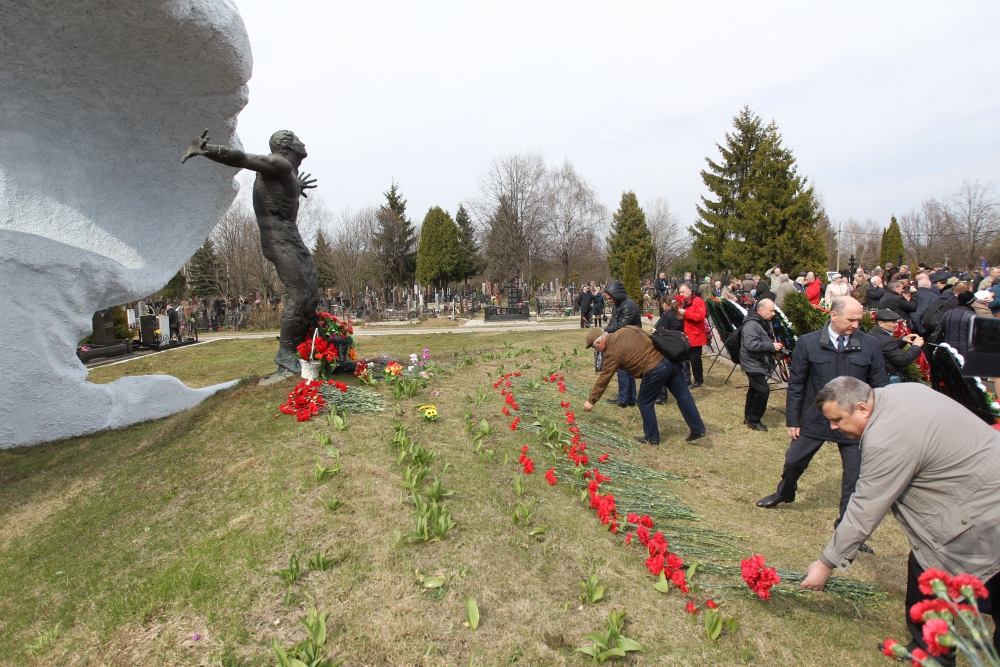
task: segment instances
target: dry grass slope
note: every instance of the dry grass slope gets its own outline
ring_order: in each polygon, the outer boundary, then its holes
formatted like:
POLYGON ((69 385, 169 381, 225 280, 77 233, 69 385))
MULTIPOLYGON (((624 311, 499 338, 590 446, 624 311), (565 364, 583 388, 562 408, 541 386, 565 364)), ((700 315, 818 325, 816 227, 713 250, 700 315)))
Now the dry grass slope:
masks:
MULTIPOLYGON (((273 417, 293 381, 262 387, 248 381, 174 417, 117 431, 0 454, 0 663, 15 665, 273 665, 272 637, 288 646, 305 637, 296 620, 311 604, 330 612, 330 647, 350 665, 586 665, 573 650, 587 632, 603 630, 610 609, 629 609, 628 634, 648 648, 629 665, 740 665, 741 649, 748 649, 757 665, 882 665, 874 644, 886 635, 902 636, 902 593, 907 545, 890 517, 869 542, 878 555, 859 557, 850 575, 876 582, 890 593, 883 609, 856 611, 821 595, 804 601, 720 599, 724 612, 740 619, 739 631, 714 643, 704 640, 699 622, 685 614, 683 596, 655 592, 640 550, 607 533, 592 511, 566 486, 549 487, 542 476, 547 465, 525 479, 526 495, 539 501, 532 523, 549 527, 543 538, 534 538, 509 518, 516 504, 513 482, 520 446, 532 443, 531 433, 509 431, 496 391, 474 412, 497 427, 485 445, 499 452, 491 463, 475 455, 460 418, 466 400, 501 363, 495 359, 456 369, 455 359, 499 350, 505 340, 534 349, 502 363, 531 365, 524 375, 537 378, 543 344, 559 355, 583 344, 580 332, 365 337, 358 343, 361 356, 406 355, 426 347, 450 370, 430 387, 377 415, 351 415, 347 431, 329 433, 341 452, 342 473, 318 485, 311 472, 321 451, 313 433, 326 425, 273 417), (410 436, 436 452, 435 470, 448 462, 447 486, 458 491, 448 503, 459 523, 444 542, 427 544, 397 543, 395 533, 412 530, 409 505, 400 504, 399 469, 388 446, 394 415, 411 425, 410 436), (286 607, 283 586, 271 571, 284 567, 293 552, 306 559, 321 549, 336 561, 331 570, 307 572, 286 607), (578 582, 593 573, 608 587, 604 601, 580 608, 578 582), (413 571, 447 576, 444 591, 431 595, 421 587, 413 571), (477 632, 464 628, 466 595, 476 598, 483 619, 477 632), (422 422, 414 407, 428 401, 440 407, 438 422, 422 422), (332 515, 316 500, 336 495, 347 503, 332 515)), ((835 520, 841 463, 834 447, 823 448, 803 480, 797 502, 769 512, 753 506, 777 481, 786 444, 781 415, 771 410, 765 419, 773 431, 760 435, 741 426, 743 390, 722 386, 728 370, 718 365, 695 395, 715 447, 693 447, 683 442, 686 432, 675 405, 660 408, 662 447, 642 449, 635 460, 688 477, 676 490, 709 526, 739 534, 741 549, 766 555, 771 564, 801 570, 822 550, 835 520)), ((133 373, 170 373, 193 386, 270 372, 273 340, 224 341, 96 370, 90 378, 98 383, 133 373)), ((581 354, 563 373, 576 386, 588 387, 594 378, 589 356, 581 354)), ((599 410, 619 422, 624 436, 640 433, 638 414, 602 404, 599 410)), ((784 395, 777 393, 771 405, 783 408, 784 395)))

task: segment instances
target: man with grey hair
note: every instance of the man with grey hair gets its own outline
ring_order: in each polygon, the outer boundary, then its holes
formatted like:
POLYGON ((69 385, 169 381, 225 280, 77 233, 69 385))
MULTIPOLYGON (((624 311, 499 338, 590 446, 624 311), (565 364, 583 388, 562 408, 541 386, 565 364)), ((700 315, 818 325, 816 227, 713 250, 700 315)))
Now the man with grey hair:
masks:
MULTIPOLYGON (((917 382, 873 389, 854 377, 838 377, 827 384, 816 396, 815 405, 829 422, 831 429, 861 442, 862 472, 840 524, 818 560, 810 565, 801 587, 821 591, 834 569, 846 570, 867 538, 891 509, 911 546, 905 601, 907 624, 914 639, 907 648, 927 650, 920 623, 910 616, 910 610, 916 603, 935 597, 920 592, 919 577, 931 567, 951 575, 970 574, 984 581, 989 597, 979 603, 990 606, 996 627, 1000 624, 1000 434, 959 403, 917 382)), ((954 665, 954 652, 934 658, 941 665, 954 665)), ((1000 635, 995 629, 992 643, 1000 650, 1000 635)))
POLYGON ((769 299, 764 299, 756 303, 754 308, 744 319, 741 326, 739 362, 742 369, 747 376, 749 385, 745 403, 745 415, 744 422, 751 430, 768 431, 767 426, 760 421, 766 411, 770 390, 767 378, 774 366, 773 355, 783 349, 783 344, 776 341, 771 324, 775 311, 775 303, 769 299))
POLYGON ((900 316, 907 326, 912 328, 910 314, 915 312, 919 304, 912 300, 910 290, 905 287, 903 281, 895 280, 888 284, 888 289, 880 301, 879 308, 891 310, 900 316))
POLYGON ((786 399, 786 422, 791 442, 785 456, 784 468, 776 492, 759 500, 757 506, 770 509, 795 500, 798 480, 822 445, 828 441, 836 443, 839 447, 843 468, 839 523, 860 473, 861 455, 858 441, 832 429, 814 404, 815 397, 830 380, 842 376, 851 376, 877 387, 888 385, 881 348, 877 340, 858 329, 865 310, 856 299, 845 297, 833 301, 830 319, 822 329, 800 336, 793 352, 786 399))

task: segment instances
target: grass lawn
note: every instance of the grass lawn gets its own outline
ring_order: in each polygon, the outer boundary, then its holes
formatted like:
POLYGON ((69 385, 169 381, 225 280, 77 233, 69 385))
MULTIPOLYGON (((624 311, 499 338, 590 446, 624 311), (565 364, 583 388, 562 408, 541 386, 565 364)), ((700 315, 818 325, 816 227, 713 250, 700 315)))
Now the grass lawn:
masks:
MULTIPOLYGON (((582 351, 582 331, 364 337, 357 342, 360 356, 392 355, 402 360, 426 347, 447 371, 413 398, 388 401, 384 414, 351 415, 343 432, 318 419, 303 424, 276 411, 295 381, 261 387, 249 380, 177 416, 116 431, 0 453, 0 663, 14 665, 273 665, 272 638, 288 647, 306 637, 297 621, 312 605, 330 613, 328 649, 349 665, 584 665, 588 659, 573 652, 586 633, 604 630, 610 610, 628 609, 627 634, 648 649, 625 665, 742 665, 744 655, 757 665, 886 665, 874 647, 885 636, 905 637, 902 608, 907 543, 890 516, 869 541, 877 556, 860 555, 847 575, 876 583, 888 594, 880 609, 857 610, 824 594, 765 602, 737 595, 715 595, 725 613, 740 624, 713 643, 705 639, 700 617, 686 615, 683 605, 706 595, 660 594, 645 567, 643 548, 610 533, 569 485, 548 486, 543 476, 548 468, 529 431, 511 432, 487 373, 527 364, 525 378, 539 378, 546 345, 573 364, 560 372, 576 387, 589 389, 594 379, 592 359, 582 351), (394 416, 410 426, 409 436, 436 453, 432 469, 449 466, 444 482, 457 493, 446 502, 458 524, 441 543, 397 541, 414 527, 411 504, 401 503, 401 468, 389 446, 394 416), (534 537, 510 519, 519 499, 513 487, 521 446, 530 444, 538 469, 524 478, 524 497, 536 500, 531 526, 548 526, 545 536, 534 537), (491 462, 475 454, 460 414, 467 408, 496 427, 483 446, 498 452, 491 462), (342 472, 318 484, 313 476, 317 459, 331 465, 314 436, 326 431, 341 452, 342 472), (300 554, 304 573, 286 605, 285 587, 273 571, 286 567, 292 554, 300 554), (581 606, 578 582, 592 573, 607 587, 603 601, 581 606), (478 355, 501 351, 504 342, 533 349, 511 359, 484 361, 478 355), (464 627, 466 596, 476 598, 482 619, 476 632, 464 627), (427 592, 414 573, 445 575, 446 587, 427 592), (310 570, 305 561, 320 550, 334 561, 327 571, 310 570), (423 422, 415 407, 433 402, 442 414, 437 422, 423 422), (490 389, 480 408, 465 401, 482 385, 490 389), (332 514, 317 501, 337 496, 345 504, 332 514), (463 351, 477 363, 458 368, 463 351)), ((686 429, 674 404, 658 408, 663 438, 660 448, 645 447, 629 458, 650 468, 678 473, 688 480, 672 488, 702 518, 699 525, 731 532, 745 554, 762 553, 771 565, 802 571, 824 548, 836 517, 841 465, 835 446, 823 447, 801 482, 796 503, 771 511, 757 509, 755 499, 774 491, 787 443, 781 413, 769 410, 763 435, 741 426, 744 389, 722 386, 728 370, 720 362, 694 396, 711 435, 711 448, 685 444, 686 429)), ((260 339, 215 342, 91 371, 92 382, 108 382, 128 374, 172 374, 193 387, 271 373, 276 341, 260 339)), ((595 411, 618 423, 625 437, 641 433, 638 412, 601 404, 595 411)), ((557 405, 562 397, 546 384, 536 395, 557 405)), ((784 392, 772 394, 772 406, 783 408, 784 392)), ((573 396, 572 408, 582 415, 582 399, 573 396)), ((738 371, 730 384, 744 384, 738 371)))

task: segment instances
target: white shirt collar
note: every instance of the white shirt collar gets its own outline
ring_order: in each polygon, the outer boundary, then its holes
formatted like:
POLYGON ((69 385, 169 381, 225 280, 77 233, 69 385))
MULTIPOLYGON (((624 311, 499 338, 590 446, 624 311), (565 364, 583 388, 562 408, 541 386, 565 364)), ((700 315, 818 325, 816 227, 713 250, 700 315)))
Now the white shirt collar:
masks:
MULTIPOLYGON (((838 350, 838 339, 840 335, 835 332, 829 325, 827 328, 829 337, 834 348, 838 350)), ((845 345, 845 349, 850 337, 846 335, 845 345)))

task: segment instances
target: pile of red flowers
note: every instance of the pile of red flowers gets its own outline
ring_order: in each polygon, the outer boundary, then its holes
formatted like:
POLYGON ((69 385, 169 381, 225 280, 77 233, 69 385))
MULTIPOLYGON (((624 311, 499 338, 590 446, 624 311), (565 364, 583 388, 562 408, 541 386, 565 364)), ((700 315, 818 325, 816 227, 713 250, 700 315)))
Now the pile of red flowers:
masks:
POLYGON ((599 485, 606 481, 610 481, 610 478, 603 476, 596 468, 586 473, 585 477, 589 478, 588 487, 591 507, 597 510, 598 516, 604 525, 608 526, 611 532, 617 534, 619 530, 619 517, 616 508, 614 495, 610 493, 604 494, 599 493, 599 485))
POLYGON ((327 343, 323 338, 317 337, 314 340, 311 336, 297 346, 297 350, 302 360, 323 360, 331 362, 337 359, 339 355, 335 346, 327 343))
POLYGON ((279 406, 279 412, 290 415, 294 414, 299 422, 308 421, 322 409, 326 409, 326 402, 319 389, 324 382, 311 380, 303 380, 288 395, 285 403, 279 406))
POLYGON ((774 585, 780 583, 781 579, 777 574, 775 569, 766 566, 765 558, 759 554, 750 558, 741 560, 741 569, 742 577, 752 591, 765 600, 770 599, 770 588, 774 585))
POLYGON ((669 552, 669 546, 663 534, 658 531, 650 536, 650 530, 655 524, 647 514, 640 517, 635 514, 629 514, 627 518, 629 524, 637 526, 635 534, 643 545, 647 547, 649 555, 646 561, 647 568, 653 576, 659 576, 661 573, 684 593, 689 592, 683 560, 677 555, 669 552))
MULTIPOLYGON (((547 383, 556 383, 558 391, 563 394, 567 393, 564 381, 564 377, 553 373, 548 378, 544 378, 543 381, 547 383)), ((568 402, 564 407, 568 407, 568 402)))
POLYGON ((532 474, 534 470, 534 463, 527 455, 529 448, 528 446, 524 446, 518 462, 522 465, 524 474, 532 474))
POLYGON ((333 386, 342 392, 348 392, 348 385, 338 381, 329 380, 325 382, 313 380, 303 380, 288 395, 285 403, 279 406, 279 411, 284 414, 295 415, 299 422, 308 421, 315 415, 328 407, 326 401, 319 388, 325 384, 333 386))
MULTIPOLYGON (((919 368, 924 381, 930 382, 931 374, 930 365, 925 355, 921 353, 915 362, 919 368)), ((912 332, 901 318, 898 323, 893 335, 897 339, 910 334, 912 332)))

